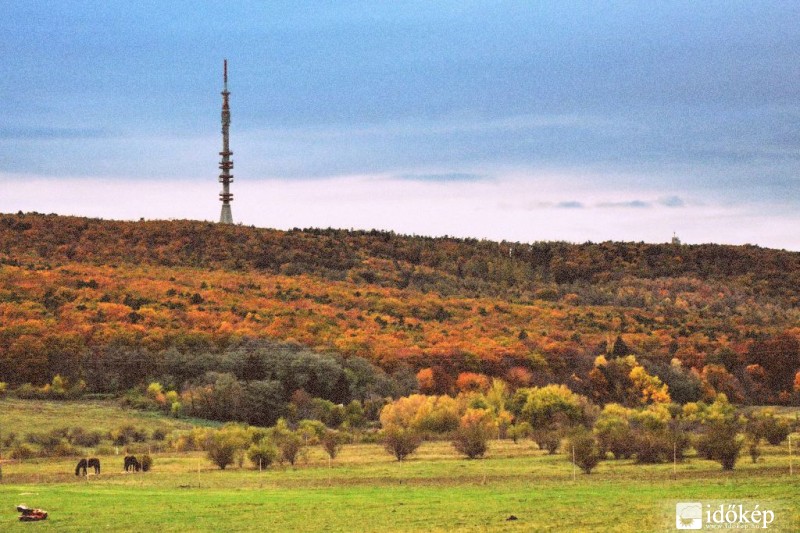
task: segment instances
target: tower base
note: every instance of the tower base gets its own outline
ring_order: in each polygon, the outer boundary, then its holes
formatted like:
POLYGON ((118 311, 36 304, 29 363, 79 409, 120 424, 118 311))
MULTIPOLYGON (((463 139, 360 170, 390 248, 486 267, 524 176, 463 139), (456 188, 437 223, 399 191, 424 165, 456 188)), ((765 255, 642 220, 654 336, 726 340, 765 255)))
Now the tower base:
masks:
POLYGON ((229 204, 223 204, 222 206, 220 218, 219 223, 224 224, 233 224, 232 213, 231 208, 229 204))

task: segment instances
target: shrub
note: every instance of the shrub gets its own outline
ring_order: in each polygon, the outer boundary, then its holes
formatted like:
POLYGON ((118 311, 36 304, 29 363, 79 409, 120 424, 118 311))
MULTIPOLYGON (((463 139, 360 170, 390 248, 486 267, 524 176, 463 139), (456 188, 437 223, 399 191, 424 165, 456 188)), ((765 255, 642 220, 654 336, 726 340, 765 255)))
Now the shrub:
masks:
POLYGON ((88 432, 81 427, 75 427, 70 430, 68 440, 75 445, 85 447, 95 447, 101 442, 103 435, 98 431, 92 431, 88 432))
POLYGON ((630 458, 634 453, 633 433, 630 426, 629 417, 630 410, 616 404, 607 404, 594 425, 594 432, 603 457, 608 453, 612 453, 615 459, 630 458))
POLYGON ((206 444, 206 450, 208 458, 221 469, 224 470, 228 465, 233 464, 238 447, 236 443, 228 438, 223 434, 218 432, 211 436, 206 444))
POLYGON ((670 438, 669 434, 663 431, 648 430, 643 428, 635 431, 630 435, 631 443, 631 449, 635 454, 638 463, 652 464, 665 462, 671 460, 673 455, 673 442, 670 438))
POLYGON ((735 407, 728 402, 727 397, 723 394, 718 394, 713 402, 706 410, 703 422, 703 433, 697 440, 695 447, 698 453, 702 457, 720 462, 724 470, 732 470, 744 445, 744 438, 738 435, 739 430, 742 429, 742 422, 736 413, 735 407))
POLYGON ((19 460, 26 460, 34 457, 35 453, 34 449, 30 446, 24 443, 17 443, 12 449, 10 453, 11 458, 19 460))
POLYGON ((59 444, 68 434, 68 430, 65 428, 61 429, 55 429, 48 432, 38 433, 30 433, 26 434, 25 439, 28 443, 39 445, 43 448, 52 448, 59 444))
POLYGON ((706 433, 699 438, 696 447, 698 454, 707 459, 714 460, 720 462, 724 470, 732 470, 737 462, 739 455, 744 444, 744 439, 738 435, 738 425, 733 421, 718 421, 706 427, 706 433))
POLYGON ((760 446, 760 439, 754 439, 749 441, 748 451, 752 461, 755 465, 762 453, 760 446))
POLYGON ((131 424, 127 424, 110 431, 109 436, 115 446, 124 446, 132 442, 145 442, 147 439, 147 431, 144 429, 138 429, 131 424))
POLYGON ((395 456, 398 461, 402 461, 409 455, 415 452, 423 440, 414 429, 391 426, 384 431, 384 445, 387 451, 395 456))
POLYGON ((745 426, 745 431, 751 439, 764 439, 772 445, 778 445, 786 439, 791 431, 790 425, 787 421, 777 418, 771 410, 764 410, 752 414, 748 419, 745 426))
POLYGON ((449 433, 458 427, 460 418, 458 401, 448 396, 428 396, 416 394, 407 397, 403 397, 383 407, 380 414, 381 425, 385 428, 391 426, 409 428, 417 432, 442 433, 449 433))
POLYGON ((359 442, 366 444, 375 444, 382 443, 384 438, 382 432, 372 429, 374 430, 368 430, 364 432, 360 433, 360 437, 359 442))
POLYGON ((1 444, 5 447, 13 447, 18 441, 18 436, 15 432, 9 431, 4 437, 1 444))
POLYGON ((270 431, 273 440, 279 451, 279 459, 282 463, 287 462, 294 465, 305 443, 301 432, 297 431, 292 431, 289 427, 285 419, 281 418, 270 431))
POLYGON ((312 420, 304 419, 299 422, 297 426, 297 434, 303 438, 304 444, 311 445, 318 444, 325 433, 327 428, 326 428, 325 424, 318 420, 312 420))
POLYGON ((177 435, 174 439, 171 439, 171 445, 174 450, 178 452, 184 452, 196 450, 192 436, 187 434, 177 435))
POLYGON ((24 383, 18 387, 14 390, 14 394, 17 398, 24 399, 39 399, 43 398, 43 396, 38 388, 35 387, 29 383, 24 383))
POLYGON ((532 439, 536 442, 538 447, 542 450, 546 450, 551 456, 557 452, 561 442, 562 432, 560 429, 545 428, 532 431, 532 439))
POLYGON ((572 392, 564 385, 548 385, 542 388, 519 389, 515 395, 519 397, 518 403, 522 403, 519 415, 535 428, 549 427, 555 425, 570 426, 589 422, 593 416, 592 411, 596 410, 586 398, 572 392))
POLYGON ((514 443, 517 443, 519 439, 528 437, 532 434, 532 429, 529 423, 524 421, 513 425, 509 427, 507 432, 507 436, 511 438, 514 443))
POLYGON ((596 440, 592 434, 586 430, 581 428, 572 433, 569 439, 569 450, 570 456, 568 459, 581 468, 586 474, 590 474, 594 467, 600 462, 601 458, 599 448, 596 440))
POLYGON ((115 452, 114 448, 109 445, 105 444, 107 445, 101 445, 97 446, 94 450, 94 455, 113 455, 115 452))
POLYGON ((81 451, 73 446, 66 440, 62 440, 57 444, 50 448, 46 448, 42 450, 43 455, 54 457, 72 457, 82 455, 81 451))
POLYGON ((207 432, 204 444, 205 449, 210 460, 216 464, 219 468, 224 470, 227 466, 234 463, 238 458, 242 458, 242 453, 251 441, 251 437, 245 428, 232 424, 224 426, 222 429, 207 432))
POLYGON ((281 462, 286 461, 293 467, 304 444, 301 436, 294 432, 290 432, 280 436, 277 443, 280 453, 281 462))
POLYGON ((162 428, 157 428, 155 429, 154 429, 151 436, 152 440, 157 441, 161 441, 165 440, 168 431, 162 428))
POLYGON ((771 417, 766 419, 764 426, 764 438, 772 445, 778 445, 786 439, 790 433, 790 427, 787 422, 776 417, 771 417))
POLYGON ((461 419, 458 427, 455 432, 454 438, 452 443, 457 451, 465 455, 470 459, 483 456, 488 448, 488 440, 497 434, 497 426, 490 411, 483 409, 468 409, 461 419))
POLYGON ((261 441, 250 446, 247 452, 248 457, 255 467, 262 468, 267 468, 274 462, 278 455, 278 452, 273 443, 266 439, 262 439, 261 441))
POLYGON ((328 429, 322 437, 321 442, 323 448, 329 456, 331 460, 335 459, 341 449, 343 442, 342 436, 339 432, 328 429))

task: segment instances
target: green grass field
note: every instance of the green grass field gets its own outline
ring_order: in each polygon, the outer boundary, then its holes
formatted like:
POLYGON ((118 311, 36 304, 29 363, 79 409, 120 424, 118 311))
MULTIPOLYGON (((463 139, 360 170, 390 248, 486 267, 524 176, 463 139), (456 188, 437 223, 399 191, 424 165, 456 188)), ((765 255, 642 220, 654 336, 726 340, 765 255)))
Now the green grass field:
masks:
MULTIPOLYGON (((468 461, 457 456, 448 442, 426 442, 410 460, 399 464, 378 445, 364 444, 345 446, 337 459, 330 463, 319 447, 309 448, 305 459, 296 467, 280 466, 260 472, 249 467, 218 470, 200 453, 156 453, 153 472, 126 475, 122 470, 122 456, 102 456, 103 472, 100 476, 74 477, 74 459, 40 459, 4 464, 0 490, 0 530, 105 531, 617 531, 675 531, 675 502, 721 500, 727 503, 759 503, 777 514, 771 531, 800 531, 800 463, 795 456, 795 476, 789 477, 788 446, 765 447, 763 460, 754 465, 745 455, 733 472, 722 472, 719 464, 691 457, 673 471, 673 465, 636 465, 629 461, 603 461, 590 476, 578 472, 573 482, 573 468, 563 455, 545 456, 529 441, 522 442, 494 441, 486 459, 468 461), (41 523, 18 523, 15 506, 22 503, 48 510, 51 518, 41 523)), ((46 424, 45 418, 66 419, 57 404, 49 414, 41 411, 32 418, 46 424)), ((96 404, 123 418, 140 414, 96 404)), ((0 423, 7 427, 9 402, 4 400, 0 423)), ((153 424, 173 424, 177 421, 152 418, 153 424)), ((75 410, 80 404, 64 404, 64 410, 75 410)), ((107 421, 113 428, 122 422, 107 421)))

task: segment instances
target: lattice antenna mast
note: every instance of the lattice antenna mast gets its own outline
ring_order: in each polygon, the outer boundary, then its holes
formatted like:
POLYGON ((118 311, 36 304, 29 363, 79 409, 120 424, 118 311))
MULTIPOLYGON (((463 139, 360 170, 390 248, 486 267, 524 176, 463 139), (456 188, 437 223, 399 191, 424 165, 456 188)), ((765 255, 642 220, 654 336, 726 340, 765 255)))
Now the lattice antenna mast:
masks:
POLYGON ((227 86, 228 77, 227 72, 227 60, 224 60, 224 83, 223 90, 221 94, 223 98, 222 105, 221 119, 222 127, 222 151, 218 153, 221 157, 219 165, 221 172, 219 177, 219 181, 222 185, 222 191, 219 196, 222 203, 220 219, 219 223, 232 224, 233 222, 230 203, 233 199, 233 195, 230 191, 230 184, 233 180, 233 176, 230 172, 233 168, 233 162, 230 157, 234 154, 230 149, 229 142, 230 111, 229 106, 229 92, 227 86))

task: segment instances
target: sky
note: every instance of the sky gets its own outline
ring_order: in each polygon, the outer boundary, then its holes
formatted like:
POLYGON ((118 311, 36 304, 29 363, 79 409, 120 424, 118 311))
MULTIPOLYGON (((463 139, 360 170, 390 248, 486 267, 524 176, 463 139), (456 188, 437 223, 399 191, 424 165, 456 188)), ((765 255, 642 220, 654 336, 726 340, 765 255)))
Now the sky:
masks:
POLYGON ((234 183, 233 219, 238 223, 273 228, 335 227, 517 241, 669 241, 675 233, 684 243, 754 244, 800 252, 800 2, 770 1, 569 2, 499 1, 285 1, 28 1, 4 3, 0 20, 0 212, 32 211, 120 219, 219 219, 220 114, 223 58, 228 58, 234 183))

